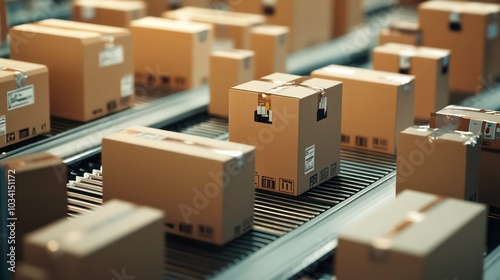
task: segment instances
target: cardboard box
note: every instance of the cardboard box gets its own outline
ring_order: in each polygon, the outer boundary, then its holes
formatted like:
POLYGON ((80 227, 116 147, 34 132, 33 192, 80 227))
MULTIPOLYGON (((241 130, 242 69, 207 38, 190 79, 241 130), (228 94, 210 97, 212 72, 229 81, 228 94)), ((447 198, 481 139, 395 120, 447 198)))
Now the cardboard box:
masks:
POLYGON ((16 272, 13 279, 18 280, 51 280, 49 275, 48 275, 46 271, 37 267, 24 263, 20 263, 16 269, 16 272))
POLYGON ((290 51, 296 51, 331 39, 332 17, 331 13, 333 4, 331 0, 316 0, 312 1, 302 0, 281 0, 279 1, 241 1, 236 5, 232 6, 233 10, 239 12, 251 13, 265 15, 267 24, 286 26, 290 28, 290 38, 289 43, 290 51))
POLYGON ((326 80, 279 73, 275 73, 253 81, 236 86, 230 89, 229 96, 229 137, 230 141, 245 143, 256 146, 255 186, 262 189, 297 196, 339 174, 340 154, 340 134, 342 91, 342 83, 326 80))
POLYGON ((135 20, 146 16, 147 12, 147 6, 145 2, 141 1, 129 1, 107 0, 91 1, 81 0, 77 0, 72 3, 73 9, 72 18, 76 21, 127 28, 132 20, 135 20))
POLYGON ((49 82, 50 86, 50 101, 51 115, 78 121, 89 121, 121 110, 129 107, 134 97, 134 87, 132 45, 132 38, 130 33, 127 29, 55 19, 49 19, 38 22, 16 26, 10 29, 11 47, 11 58, 47 65, 50 70, 49 82), (64 51, 53 47, 64 46, 64 51))
POLYGON ((238 237, 252 228, 253 220, 254 189, 253 187, 255 148, 251 146, 148 128, 135 126, 121 132, 105 137, 102 144, 102 157, 105 173, 103 178, 105 187, 103 197, 105 201, 116 198, 123 199, 156 207, 165 211, 166 232, 218 245, 222 245, 238 237), (124 150, 127 150, 127 162, 121 158, 124 150), (137 163, 131 166, 129 162, 137 163))
MULTIPOLYGON (((178 6, 177 2, 180 0, 138 0, 145 3, 147 8, 147 16, 149 16, 160 17, 162 12, 163 12, 170 9, 174 9, 178 6)), ((124 2, 131 1, 139 1, 137 0, 120 0, 124 2)), ((94 2, 99 2, 103 0, 101 0, 97 0, 94 2)))
POLYGON ((229 114, 229 99, 228 92, 231 87, 247 82, 254 79, 255 65, 254 52, 247 50, 233 50, 229 51, 217 51, 211 54, 210 69, 211 76, 210 79, 210 101, 208 109, 209 113, 220 117, 227 118, 229 114))
POLYGON ((361 26, 364 22, 364 9, 362 0, 333 0, 332 6, 333 10, 332 25, 333 37, 337 37, 348 33, 352 31, 357 27, 361 26))
POLYGON ((3 96, 0 100, 0 148, 49 132, 51 128, 50 124, 49 83, 48 68, 44 65, 36 64, 0 58, 0 91, 3 96))
POLYGON ((429 121, 431 113, 440 110, 449 104, 449 76, 450 54, 449 50, 423 47, 416 47, 408 45, 390 43, 385 45, 374 48, 372 56, 373 68, 377 70, 406 74, 410 74, 416 76, 415 85, 415 100, 414 115, 415 119, 429 121))
POLYGON ((186 89, 196 87, 208 82, 209 70, 209 59, 213 42, 213 35, 211 26, 207 24, 179 21, 160 18, 148 17, 131 22, 130 29, 134 37, 134 57, 136 77, 136 82, 142 84, 151 89, 159 87, 165 87, 179 89, 186 89))
POLYGON ((462 131, 468 131, 481 134, 480 142, 482 147, 481 160, 481 169, 479 192, 479 201, 487 204, 493 207, 500 208, 500 174, 498 171, 498 162, 500 162, 500 112, 451 105, 431 115, 430 127, 442 127, 447 126, 462 131))
POLYGON ((399 21, 391 24, 392 25, 388 28, 380 30, 379 39, 379 45, 383 45, 387 43, 396 43, 412 45, 417 46, 421 45, 422 37, 420 28, 418 23, 409 22, 403 21, 399 21))
POLYGON ((12 279, 13 275, 8 269, 20 262, 23 258, 22 241, 25 235, 30 232, 67 216, 67 197, 66 193, 67 175, 66 165, 58 158, 46 153, 40 153, 8 158, 0 161, 0 194, 1 202, 0 215, 2 219, 0 234, 0 252, 7 260, 0 263, 1 270, 0 275, 2 279, 12 279))
POLYGON ((161 210, 135 205, 121 200, 114 200, 106 203, 99 209, 71 220, 64 219, 33 232, 26 236, 24 243, 27 264, 44 271, 51 280, 58 280, 73 279, 77 280, 98 279, 109 279, 121 277, 125 275, 137 277, 137 279, 162 279, 164 275, 164 247, 163 214, 161 210))
POLYGON ((243 13, 239 13, 202 8, 190 7, 185 7, 173 11, 169 11, 162 14, 163 17, 177 20, 192 21, 213 24, 216 41, 227 41, 230 46, 227 48, 246 49, 250 49, 250 34, 252 27, 259 25, 264 23, 265 19, 263 16, 259 15, 243 13))
POLYGON ((481 150, 481 145, 477 142, 480 135, 476 133, 455 131, 447 128, 433 129, 426 126, 413 126, 401 132, 398 138, 397 165, 397 175, 396 192, 400 193, 404 190, 409 189, 444 196, 473 201, 477 201, 479 189, 481 150))
POLYGON ((500 25, 500 5, 481 3, 465 3, 449 1, 430 1, 419 5, 419 20, 423 36, 423 46, 450 49, 454 59, 450 66, 450 88, 453 92, 470 94, 485 89, 484 80, 494 80, 500 78, 500 55, 500 38, 498 29, 500 25))
POLYGON ((482 279, 483 271, 483 257, 486 240, 487 217, 484 205, 407 190, 398 195, 394 201, 388 203, 365 218, 341 232, 336 252, 336 275, 338 279, 407 279, 411 280, 424 279, 482 279))
POLYGON ((342 119, 341 145, 391 154, 396 154, 397 134, 406 128, 413 125, 414 91, 415 76, 336 65, 331 65, 311 72, 313 77, 335 80, 343 82, 342 119))
POLYGON ((0 0, 0 42, 4 43, 7 39, 7 36, 9 27, 8 26, 7 13, 7 9, 6 0, 0 0))
POLYGON ((270 25, 263 25, 252 28, 250 37, 251 39, 250 49, 255 52, 255 77, 262 77, 277 72, 287 72, 287 67, 288 48, 289 28, 284 26, 270 25))

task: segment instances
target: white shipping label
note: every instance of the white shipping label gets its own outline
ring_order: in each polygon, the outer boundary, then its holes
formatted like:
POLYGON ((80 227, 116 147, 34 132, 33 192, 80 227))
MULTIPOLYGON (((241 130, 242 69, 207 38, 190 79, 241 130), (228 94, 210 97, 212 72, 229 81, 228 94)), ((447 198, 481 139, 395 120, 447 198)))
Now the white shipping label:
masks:
POLYGON ((472 120, 470 120, 469 127, 469 131, 475 133, 481 133, 482 127, 482 121, 472 120))
POLYGON ((5 135, 6 133, 6 122, 5 115, 1 116, 0 117, 0 135, 5 135))
POLYGON ((313 145, 305 149, 305 169, 304 174, 308 174, 310 172, 314 170, 315 152, 315 146, 313 143, 313 145))
POLYGON ((7 108, 9 111, 34 104, 35 102, 34 85, 30 85, 18 89, 12 90, 7 92, 7 108))
POLYGON ((132 74, 131 74, 124 76, 121 80, 121 98, 126 97, 134 94, 135 87, 134 80, 134 75, 132 74))
POLYGON ((489 140, 495 140, 496 135, 496 123, 488 122, 486 122, 485 125, 483 133, 483 138, 489 140))
POLYGON ((122 45, 118 45, 108 48, 106 48, 102 51, 99 54, 99 67, 102 67, 101 68, 110 66, 123 63, 124 61, 124 50, 122 45))
POLYGON ((497 21, 494 21, 489 24, 488 23, 487 32, 487 38, 488 40, 495 39, 498 35, 498 29, 499 29, 497 21))

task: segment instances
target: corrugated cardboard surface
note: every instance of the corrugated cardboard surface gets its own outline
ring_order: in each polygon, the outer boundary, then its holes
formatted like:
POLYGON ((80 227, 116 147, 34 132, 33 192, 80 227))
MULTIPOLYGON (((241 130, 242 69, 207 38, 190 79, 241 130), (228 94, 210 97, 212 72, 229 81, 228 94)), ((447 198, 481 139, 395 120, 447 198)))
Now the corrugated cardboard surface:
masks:
POLYGON ((250 47, 255 53, 255 77, 262 77, 277 72, 286 72, 286 65, 288 54, 289 30, 290 29, 284 26, 270 25, 263 25, 252 28, 251 33, 250 47))
POLYGON ((142 1, 127 1, 109 0, 91 1, 91 2, 84 0, 77 0, 72 3, 73 8, 72 19, 76 21, 120 27, 124 27, 125 28, 129 26, 130 21, 144 17, 147 15, 147 4, 142 1))

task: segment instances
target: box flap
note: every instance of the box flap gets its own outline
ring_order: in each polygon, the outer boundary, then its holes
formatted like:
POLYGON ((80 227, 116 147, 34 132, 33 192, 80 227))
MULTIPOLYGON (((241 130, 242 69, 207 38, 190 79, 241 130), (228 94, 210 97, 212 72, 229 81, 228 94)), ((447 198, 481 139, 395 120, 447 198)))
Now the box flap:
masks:
POLYGON ((265 22, 265 18, 260 15, 245 13, 231 12, 219 10, 210 9, 193 7, 185 7, 173 11, 169 11, 162 14, 163 17, 172 18, 180 20, 186 20, 201 21, 214 24, 230 25, 239 26, 252 26, 261 24, 265 22))
POLYGON ((486 15, 492 13, 500 13, 500 5, 496 4, 483 3, 467 2, 442 1, 428 1, 419 5, 419 10, 432 10, 450 12, 454 12, 471 14, 486 15))

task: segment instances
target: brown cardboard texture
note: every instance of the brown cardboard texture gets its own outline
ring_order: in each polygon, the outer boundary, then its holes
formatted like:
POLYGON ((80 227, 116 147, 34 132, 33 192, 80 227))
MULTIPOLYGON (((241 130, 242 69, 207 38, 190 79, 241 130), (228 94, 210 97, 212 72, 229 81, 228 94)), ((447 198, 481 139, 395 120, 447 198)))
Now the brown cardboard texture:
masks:
POLYGON ((267 24, 286 26, 290 28, 289 51, 296 51, 331 39, 332 17, 332 8, 333 4, 331 0, 316 0, 312 1, 302 0, 259 1, 249 0, 245 0, 232 7, 234 11, 265 15, 267 24))
POLYGON ((50 114, 49 81, 48 70, 45 65, 36 64, 0 58, 0 91, 3 95, 0 99, 0 148, 46 133, 50 132, 50 114))
POLYGON ((165 12, 161 15, 166 18, 178 20, 199 22, 212 24, 213 26, 216 40, 225 40, 229 41, 233 48, 240 49, 250 49, 250 36, 251 28, 264 23, 266 19, 262 16, 253 14, 232 12, 202 8, 190 7, 185 7, 177 10, 165 12))
POLYGON ((161 279, 164 275, 164 247, 163 214, 160 210, 142 206, 138 206, 124 201, 114 200, 103 204, 101 208, 72 220, 62 219, 27 235, 24 241, 26 256, 25 260, 27 264, 45 272, 51 280, 61 280, 72 279, 77 280, 100 279, 108 279, 115 275, 131 275, 140 279, 161 279))
POLYGON ((277 72, 286 72, 286 65, 288 53, 289 28, 284 26, 270 25, 263 25, 252 28, 251 33, 251 43, 249 48, 255 52, 255 77, 262 77, 277 72))
POLYGON ((450 89, 454 92, 468 94, 473 94, 484 89, 484 80, 488 81, 498 79, 500 75, 500 51, 500 37, 499 33, 500 19, 500 5, 483 3, 444 1, 429 1, 419 5, 419 20, 423 36, 423 46, 441 48, 450 50, 454 58, 450 66, 450 89))
POLYGON ((253 188, 255 148, 251 146, 148 128, 135 126, 121 132, 105 137, 102 144, 102 155, 104 170, 104 201, 117 198, 152 206, 164 210, 165 216, 166 232, 218 245, 222 245, 240 236, 252 228, 253 218, 254 188, 253 188), (123 150, 127 151, 127 161, 122 161, 123 150), (129 165, 128 161, 134 161, 137 165, 129 165))
POLYGON ((199 86, 208 82, 209 70, 209 59, 213 41, 213 34, 212 27, 207 24, 150 17, 148 17, 131 22, 130 29, 134 37, 134 57, 136 77, 137 82, 142 84, 149 88, 153 88, 164 87, 178 89, 186 89, 199 86))
POLYGON ((119 27, 128 27, 131 21, 147 16, 147 6, 145 2, 141 1, 129 1, 107 0, 92 1, 80 0, 75 0, 73 3, 73 11, 72 16, 73 20, 83 22, 105 25, 119 27))
POLYGON ((10 29, 11 47, 11 58, 47 65, 50 70, 49 82, 50 86, 50 101, 51 115, 78 121, 89 121, 121 110, 129 107, 134 97, 132 38, 130 33, 127 29, 55 19, 49 19, 38 22, 16 26, 10 29), (53 46, 64 46, 64 52, 53 46))
POLYGON ((228 51, 217 51, 211 54, 210 71, 210 101, 208 109, 209 113, 220 117, 227 118, 229 113, 229 99, 228 92, 231 87, 247 82, 254 79, 255 65, 254 52, 247 50, 232 50, 228 51))
POLYGON ((398 137, 396 193, 400 193, 404 190, 409 189, 444 196, 473 201, 477 201, 479 189, 481 150, 480 143, 476 143, 480 135, 469 132, 460 132, 444 128, 440 129, 434 129, 423 126, 413 126, 401 132, 398 137))
POLYGON ((416 76, 415 85, 415 100, 414 115, 415 119, 429 121, 431 113, 441 109, 449 104, 449 76, 448 71, 450 63, 450 53, 448 50, 424 47, 416 47, 408 45, 391 43, 374 48, 372 57, 373 69, 397 73, 408 74, 416 76))
MULTIPOLYGON (((163 12, 171 8, 172 5, 167 4, 171 1, 170 0, 166 1, 150 0, 139 0, 145 3, 147 8, 147 16, 149 16, 160 17, 162 12, 163 12)), ((139 1, 137 0, 122 0, 120 1, 129 2, 134 2, 139 1)), ((103 0, 98 0, 94 2, 99 2, 103 0)))
POLYGON ((352 31, 357 27, 364 23, 364 9, 362 0, 333 0, 333 22, 332 28, 333 30, 333 37, 337 37, 348 33, 352 31))
POLYGON ((230 88, 229 97, 229 137, 230 141, 245 143, 256 146, 255 187, 263 189, 297 196, 337 175, 339 171, 340 157, 340 134, 342 91, 342 83, 326 80, 279 73, 275 73, 256 80, 230 88))
POLYGON ((336 65, 331 65, 311 72, 313 77, 335 80, 343 82, 342 122, 341 143, 346 146, 392 154, 396 154, 397 134, 413 124, 414 92, 414 76, 336 65))
POLYGON ((379 45, 383 45, 387 43, 394 43, 407 44, 417 46, 421 45, 421 31, 418 23, 409 22, 403 21, 393 22, 389 28, 383 29, 380 31, 379 38, 379 45))
MULTIPOLYGON (((66 217, 67 213, 67 194, 66 196, 67 172, 66 165, 58 158, 47 153, 33 154, 8 158, 0 161, 0 177, 2 178, 1 187, 2 196, 5 200, 1 202, 3 206, 0 213, 3 217, 10 218, 15 218, 16 220, 4 221, 9 225, 14 224, 15 232, 15 244, 7 240, 6 236, 12 236, 12 228, 7 227, 3 222, 0 233, 2 237, 0 240, 15 247, 15 261, 21 261, 27 251, 22 249, 22 241, 25 235, 32 231, 44 226, 55 221, 66 217)), ((1 252, 4 256, 10 252, 1 252)))
POLYGON ((398 195, 395 200, 388 203, 360 221, 342 231, 339 237, 336 258, 336 276, 340 279, 407 279, 411 280, 430 279, 482 279, 483 271, 483 258, 486 235, 487 217, 484 205, 451 198, 444 198, 429 194, 407 190, 398 195), (456 252, 468 252, 463 255, 456 252))

